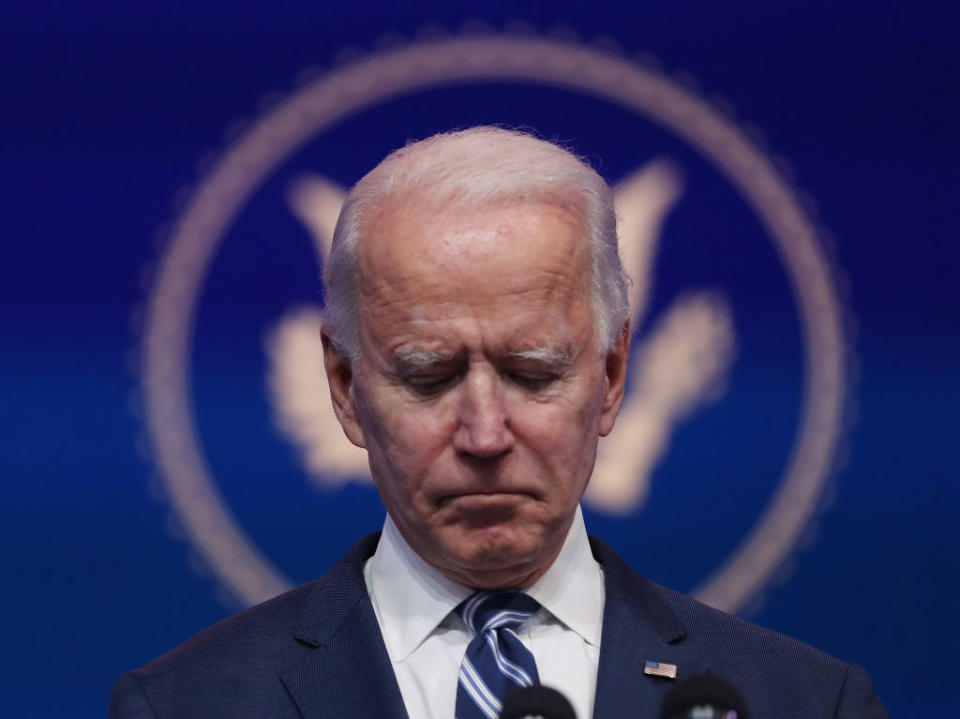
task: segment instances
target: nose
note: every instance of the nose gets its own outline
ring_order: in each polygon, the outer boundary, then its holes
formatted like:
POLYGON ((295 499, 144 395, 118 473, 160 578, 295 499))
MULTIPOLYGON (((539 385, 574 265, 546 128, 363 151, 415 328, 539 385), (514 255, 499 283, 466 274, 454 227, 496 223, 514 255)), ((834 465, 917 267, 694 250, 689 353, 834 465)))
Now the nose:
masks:
POLYGON ((508 452, 512 447, 515 440, 509 426, 508 415, 503 389, 495 372, 478 368, 471 368, 461 385, 461 394, 457 409, 457 426, 454 436, 454 448, 460 454, 483 458, 494 458, 508 452))

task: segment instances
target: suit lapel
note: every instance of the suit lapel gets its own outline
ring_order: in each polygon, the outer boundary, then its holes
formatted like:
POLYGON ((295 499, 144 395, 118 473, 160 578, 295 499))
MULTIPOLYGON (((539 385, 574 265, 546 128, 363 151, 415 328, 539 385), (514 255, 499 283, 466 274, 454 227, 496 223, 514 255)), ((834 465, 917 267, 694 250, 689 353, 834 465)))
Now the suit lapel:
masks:
POLYGON ((379 535, 371 535, 358 545, 333 569, 316 584, 298 623, 295 636, 302 650, 281 668, 281 678, 305 719, 340 717, 347 719, 407 718, 400 692, 362 576, 362 562, 374 552, 379 535))
POLYGON ((591 544, 595 556, 604 568, 606 595, 594 713, 594 719, 610 719, 623 716, 656 716, 667 692, 675 682, 668 679, 644 674, 645 661, 670 663, 678 666, 678 679, 699 671, 692 665, 683 645, 686 629, 666 602, 659 588, 630 569, 609 546, 591 537, 591 544))
MULTIPOLYGON (((407 718, 406 711, 361 572, 364 561, 375 552, 379 534, 365 537, 334 569, 315 583, 294 633, 300 649, 281 669, 281 678, 305 719, 333 718, 358 719, 407 718)), ((606 595, 594 714, 594 719, 611 719, 615 717, 655 715, 673 681, 643 674, 646 660, 676 664, 679 678, 704 671, 683 642, 687 631, 665 600, 663 590, 631 570, 608 545, 591 537, 593 553, 604 569, 606 595)))

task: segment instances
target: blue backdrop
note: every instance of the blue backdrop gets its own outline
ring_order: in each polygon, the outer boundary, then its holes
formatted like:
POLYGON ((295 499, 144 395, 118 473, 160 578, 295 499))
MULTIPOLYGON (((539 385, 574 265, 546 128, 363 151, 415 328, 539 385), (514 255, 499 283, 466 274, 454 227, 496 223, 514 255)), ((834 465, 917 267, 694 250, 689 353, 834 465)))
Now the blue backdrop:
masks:
MULTIPOLYGON (((953 627, 958 547, 957 444, 949 417, 960 396, 960 339, 957 324, 958 58, 956 4, 877 2, 592 3, 342 3, 89 3, 17 3, 3 10, 0 133, 0 549, 2 553, 0 705, 4 717, 101 717, 112 680, 244 605, 245 599, 173 497, 178 464, 163 461, 161 429, 177 425, 146 394, 151 353, 166 351, 144 341, 157 326, 157 292, 188 215, 218 169, 283 102, 327 76, 415 44, 502 34, 579 48, 638 67, 706 107, 774 169, 815 230, 842 334, 838 425, 828 435, 827 465, 798 538, 735 604, 740 615, 866 666, 892 716, 931 716, 957 710, 957 631, 953 627)), ((810 337, 801 320, 804 272, 777 247, 765 210, 749 203, 730 168, 671 124, 608 97, 570 89, 578 78, 550 83, 487 77, 407 88, 331 120, 275 161, 240 163, 232 175, 252 175, 250 192, 226 207, 228 217, 197 278, 195 303, 169 321, 187 323, 185 408, 215 500, 277 576, 302 583, 324 571, 354 540, 383 521, 374 491, 361 481, 325 482, 283 423, 269 346, 290 311, 319 304, 318 262, 310 229, 291 208, 291 189, 308 174, 347 186, 404 140, 485 121, 532 127, 577 149, 614 183, 665 159, 681 186, 659 229, 651 292, 634 341, 641 346, 682 298, 708 291, 730 319, 734 351, 693 412, 673 423, 668 446, 654 464, 644 500, 620 514, 587 504, 588 529, 610 540, 640 572, 684 591, 698 591, 727 566, 779 496, 811 395, 810 337)), ((186 505, 208 507, 198 493, 186 505)))

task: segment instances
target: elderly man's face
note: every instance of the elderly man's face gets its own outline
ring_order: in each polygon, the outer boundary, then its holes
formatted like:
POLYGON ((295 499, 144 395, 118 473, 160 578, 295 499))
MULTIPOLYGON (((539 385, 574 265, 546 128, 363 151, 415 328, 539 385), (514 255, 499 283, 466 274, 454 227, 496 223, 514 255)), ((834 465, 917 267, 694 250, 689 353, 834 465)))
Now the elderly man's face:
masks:
POLYGON ((565 211, 546 204, 515 203, 471 212, 389 211, 377 218, 359 246, 360 355, 352 368, 327 344, 327 369, 338 415, 350 440, 368 450, 371 472, 387 509, 407 542, 429 563, 463 584, 487 588, 528 585, 542 574, 558 554, 593 467, 598 437, 610 432, 622 398, 628 339, 625 332, 608 358, 598 353, 589 288, 589 250, 573 218, 565 211))

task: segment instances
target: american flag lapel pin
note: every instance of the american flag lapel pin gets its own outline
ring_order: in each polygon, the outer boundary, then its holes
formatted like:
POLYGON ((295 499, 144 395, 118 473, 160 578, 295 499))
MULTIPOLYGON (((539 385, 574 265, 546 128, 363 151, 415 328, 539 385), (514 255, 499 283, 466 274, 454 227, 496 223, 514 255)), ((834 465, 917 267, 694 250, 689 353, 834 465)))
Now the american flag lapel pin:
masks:
POLYGON ((644 673, 645 675, 661 677, 672 680, 677 678, 677 667, 676 665, 663 662, 645 661, 644 673))

